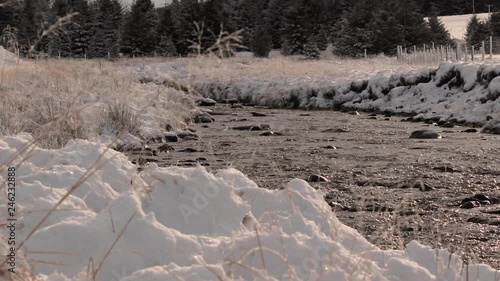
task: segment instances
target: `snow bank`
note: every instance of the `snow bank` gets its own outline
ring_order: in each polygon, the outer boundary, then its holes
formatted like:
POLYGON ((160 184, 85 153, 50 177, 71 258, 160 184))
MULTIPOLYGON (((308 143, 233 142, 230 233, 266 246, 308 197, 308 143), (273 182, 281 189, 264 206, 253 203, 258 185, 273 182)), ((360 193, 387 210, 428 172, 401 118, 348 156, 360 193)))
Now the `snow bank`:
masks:
POLYGON ((317 81, 312 82, 298 79, 275 82, 263 80, 235 80, 227 81, 222 78, 211 82, 200 83, 195 86, 207 97, 217 100, 237 99, 245 104, 289 108, 330 108, 334 109, 349 108, 368 111, 387 111, 392 113, 409 114, 438 115, 452 122, 460 123, 483 124, 492 119, 498 119, 500 111, 500 80, 496 79, 500 76, 500 67, 492 65, 442 63, 437 69, 426 69, 416 72, 387 76, 380 75, 372 79, 349 82, 317 81))
MULTIPOLYGON (((21 163, 18 156, 14 162, 20 165, 17 170, 17 200, 19 220, 25 224, 17 233, 18 244, 48 210, 58 202, 85 171, 97 161, 97 172, 67 199, 49 219, 27 242, 22 250, 43 281, 86 280, 88 265, 94 264, 90 271, 100 268, 95 280, 118 281, 189 280, 442 280, 495 280, 495 271, 486 265, 470 265, 467 277, 460 259, 445 250, 437 251, 414 242, 407 245, 406 251, 384 251, 371 244, 354 230, 340 223, 324 199, 322 193, 301 180, 294 179, 282 190, 261 189, 238 170, 230 169, 212 175, 202 167, 185 169, 176 167, 162 168, 152 163, 138 174, 123 154, 107 150, 104 146, 86 141, 75 141, 58 150, 34 149, 31 156, 21 163)), ((19 153, 31 139, 28 134, 0 139, 0 160, 3 164, 19 153)), ((6 198, 2 192, 0 203, 5 206, 6 198)), ((0 246, 1 255, 5 256, 7 249, 0 246)), ((23 276, 20 280, 30 280, 23 276)))

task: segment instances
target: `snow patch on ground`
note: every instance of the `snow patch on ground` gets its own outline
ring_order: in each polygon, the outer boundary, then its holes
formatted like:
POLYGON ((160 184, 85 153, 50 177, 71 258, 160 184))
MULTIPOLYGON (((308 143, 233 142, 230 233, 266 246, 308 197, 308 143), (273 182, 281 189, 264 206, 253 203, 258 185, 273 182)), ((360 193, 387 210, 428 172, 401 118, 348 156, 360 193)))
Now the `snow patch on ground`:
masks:
MULTIPOLYGON (((18 239, 22 240, 44 214, 62 198, 88 168, 97 162, 97 171, 58 208, 27 242, 22 251, 33 264, 41 279, 47 281, 84 280, 90 258, 96 269, 123 229, 123 233, 113 247, 96 276, 96 280, 147 281, 160 280, 212 280, 216 279, 265 280, 472 280, 494 281, 495 271, 486 265, 469 265, 468 277, 459 258, 445 250, 438 251, 414 242, 407 245, 406 251, 384 251, 371 244, 356 231, 340 223, 323 198, 323 194, 302 180, 291 180, 283 190, 270 190, 262 189, 240 172, 231 168, 215 174, 208 173, 203 167, 185 169, 176 167, 161 168, 153 163, 139 174, 124 154, 106 149, 104 145, 83 140, 71 142, 64 148, 57 150, 46 150, 35 147, 31 156, 21 163, 18 156, 14 162, 20 165, 18 177, 17 202, 24 227, 18 230, 18 239)), ((3 163, 20 152, 30 140, 30 136, 26 134, 0 139, 0 159, 3 163)), ((1 193, 0 204, 6 205, 5 194, 1 193)), ((5 257, 6 248, 0 246, 1 254, 5 257)))

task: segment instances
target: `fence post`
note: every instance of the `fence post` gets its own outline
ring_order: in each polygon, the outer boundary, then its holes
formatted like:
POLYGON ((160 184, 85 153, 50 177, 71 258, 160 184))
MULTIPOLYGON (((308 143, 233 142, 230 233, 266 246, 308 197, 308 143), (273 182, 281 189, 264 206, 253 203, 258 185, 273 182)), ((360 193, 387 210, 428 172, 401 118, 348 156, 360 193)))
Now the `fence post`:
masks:
POLYGON ((471 61, 475 61, 474 60, 475 47, 473 44, 471 47, 471 61))
POLYGON ((492 53, 493 45, 493 40, 491 35, 490 38, 490 60, 494 59, 492 57, 493 51, 492 53))
POLYGON ((482 41, 482 50, 481 48, 482 59, 484 62, 485 58, 485 41, 482 41))
POLYGON ((461 60, 460 47, 460 43, 457 42, 456 51, 456 60, 461 60))
POLYGON ((367 56, 367 50, 365 47, 364 52, 364 57, 366 60, 367 56))

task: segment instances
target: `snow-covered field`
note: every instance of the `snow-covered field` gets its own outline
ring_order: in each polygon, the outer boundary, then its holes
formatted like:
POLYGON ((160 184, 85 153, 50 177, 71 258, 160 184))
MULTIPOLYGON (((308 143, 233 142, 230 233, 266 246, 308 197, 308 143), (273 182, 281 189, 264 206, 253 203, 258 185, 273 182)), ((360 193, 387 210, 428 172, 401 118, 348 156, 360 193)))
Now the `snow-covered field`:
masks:
MULTIPOLYGON (((440 18, 448 31, 449 31, 452 38, 460 40, 464 40, 468 21, 471 19, 472 14, 465 14, 467 15, 444 16, 440 18)), ((481 20, 485 20, 489 17, 488 13, 479 13, 481 14, 476 14, 481 20)))
POLYGON ((287 106, 297 101, 299 105, 332 105, 324 89, 346 91, 332 96, 362 108, 373 105, 415 110, 431 108, 480 119, 497 109, 497 103, 488 101, 483 104, 476 100, 486 87, 496 92, 495 77, 485 86, 473 78, 480 66, 445 65, 435 73, 428 70, 402 77, 408 85, 399 85, 393 80, 381 77, 407 71, 411 68, 384 57, 366 61, 339 61, 309 62, 278 59, 282 62, 241 58, 241 64, 228 64, 234 62, 183 60, 156 64, 146 61, 121 62, 122 72, 110 65, 100 66, 98 62, 67 62, 39 64, 25 62, 19 67, 14 59, 5 67, 0 93, 9 107, 2 107, 3 136, 0 140, 0 181, 3 186, 16 187, 0 195, 2 233, 0 247, 3 257, 0 274, 2 279, 59 281, 70 280, 140 281, 165 280, 472 280, 498 281, 500 273, 486 265, 464 264, 458 256, 413 242, 407 245, 405 251, 382 250, 371 244, 354 230, 340 223, 320 192, 299 179, 292 180, 281 190, 264 190, 238 171, 231 169, 212 174, 201 167, 192 168, 160 167, 153 163, 140 172, 122 153, 106 148, 110 140, 92 132, 88 140, 69 141, 63 148, 49 150, 33 145, 46 135, 21 133, 25 127, 6 117, 7 112, 21 118, 33 118, 31 108, 43 105, 36 98, 41 95, 58 100, 65 98, 76 101, 86 128, 99 122, 99 110, 110 100, 121 99, 137 112, 145 125, 141 132, 142 137, 164 134, 166 122, 179 122, 179 128, 193 109, 192 104, 180 101, 182 93, 151 83, 139 84, 137 78, 146 76, 158 81, 168 76, 191 83, 196 79, 200 84, 195 86, 205 94, 220 99, 225 97, 254 100, 258 103, 287 106), (8 202, 15 202, 15 230, 7 220, 8 202), (425 77, 446 82, 449 88, 432 83, 409 87, 425 77), (370 79, 365 87, 363 82, 346 85, 349 79, 370 79), (208 65, 197 73, 193 68, 195 64, 208 65), (466 111, 472 108, 482 109, 476 115, 466 111), (387 96, 386 85, 394 85, 387 96), (160 97, 165 90, 166 101, 160 97), (360 93, 349 91, 356 87, 360 93), (224 76, 227 80, 213 80, 224 76), (429 102, 418 102, 425 97, 429 102))

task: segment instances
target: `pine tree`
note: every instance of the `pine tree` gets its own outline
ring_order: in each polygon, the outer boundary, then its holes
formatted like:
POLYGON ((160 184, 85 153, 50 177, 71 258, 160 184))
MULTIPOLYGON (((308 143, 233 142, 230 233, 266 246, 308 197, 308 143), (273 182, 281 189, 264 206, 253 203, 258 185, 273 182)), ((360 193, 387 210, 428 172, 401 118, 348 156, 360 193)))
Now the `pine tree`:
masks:
POLYGON ((22 11, 22 8, 19 2, 14 1, 0 0, 0 46, 17 48, 17 45, 13 43, 17 43, 20 31, 22 28, 22 23, 20 19, 20 15, 22 11), (15 46, 11 46, 14 44, 15 46))
POLYGON ((97 0, 94 12, 96 16, 94 28, 94 35, 91 42, 90 53, 92 57, 107 57, 105 56, 115 57, 118 55, 119 47, 119 41, 121 36, 121 32, 123 9, 120 2, 117 0, 97 0))
POLYGON ((368 0, 355 1, 355 2, 343 15, 337 24, 335 28, 337 31, 334 36, 333 41, 333 53, 340 56, 357 57, 361 57, 366 49, 368 53, 373 53, 374 36, 373 32, 373 28, 369 28, 369 23, 374 20, 373 11, 379 9, 380 2, 368 0))
POLYGON ((52 9, 54 17, 63 17, 70 13, 75 12, 79 14, 72 18, 71 23, 64 27, 64 31, 51 35, 47 44, 48 52, 55 56, 60 55, 64 57, 83 57, 87 55, 93 34, 93 18, 87 0, 75 0, 69 2, 65 0, 55 0, 52 5, 52 9))
POLYGON ((401 25, 402 30, 404 39, 404 43, 402 45, 410 46, 411 45, 421 45, 429 43, 429 38, 430 34, 429 27, 427 23, 424 19, 423 15, 420 11, 418 6, 414 0, 396 0, 392 8, 395 12, 398 23, 401 25))
POLYGON ((289 51, 281 53, 288 53, 292 55, 304 54, 304 47, 308 40, 310 27, 309 22, 307 16, 303 13, 304 3, 302 0, 297 0, 290 6, 285 10, 283 20, 282 37, 282 41, 287 43, 286 48, 289 48, 289 51))
POLYGON ((310 37, 304 47, 304 55, 305 55, 307 59, 319 59, 320 57, 320 51, 317 44, 315 39, 313 38, 315 37, 310 37))
POLYGON ((430 33, 429 41, 430 43, 434 43, 436 45, 453 45, 453 41, 450 34, 442 22, 437 16, 437 13, 433 13, 433 15, 428 18, 428 21, 430 33))
POLYGON ((197 35, 195 28, 195 23, 201 23, 202 19, 202 7, 200 3, 196 0, 173 0, 171 5, 172 9, 172 17, 174 21, 175 27, 175 36, 172 37, 176 39, 174 42, 175 43, 177 52, 182 55, 186 55, 192 51, 190 47, 193 43, 197 41, 197 35))
POLYGON ((158 48, 158 53, 162 56, 168 57, 172 57, 177 55, 177 52, 176 47, 172 39, 172 37, 167 35, 168 36, 161 36, 158 48))
POLYGON ((477 15, 473 15, 468 22, 465 37, 466 42, 468 46, 471 46, 481 44, 481 42, 487 40, 489 32, 487 25, 485 22, 481 21, 477 15))
POLYGON ((371 32, 373 41, 372 46, 369 50, 371 54, 377 54, 382 53, 389 56, 395 55, 397 47, 396 46, 405 44, 403 26, 398 22, 396 13, 393 12, 397 9, 398 2, 387 0, 381 4, 380 9, 373 11, 373 15, 374 19, 367 26, 371 32))
POLYGON ((272 39, 270 35, 267 31, 267 28, 263 25, 258 25, 250 41, 250 48, 255 57, 262 57, 267 58, 272 48, 272 39))
POLYGON ((286 0, 270 0, 267 9, 263 13, 263 15, 266 27, 269 33, 272 38, 273 48, 277 49, 281 48, 281 31, 283 24, 282 25, 283 11, 286 6, 286 0))
POLYGON ((157 47, 159 39, 156 32, 155 26, 157 20, 153 2, 150 0, 136 0, 132 5, 129 17, 125 25, 122 37, 122 42, 121 49, 124 54, 137 56, 150 55, 157 47))
POLYGON ((157 33, 160 37, 160 41, 158 47, 158 53, 163 56, 173 56, 177 55, 176 43, 177 39, 175 29, 175 25, 172 13, 172 6, 171 5, 163 7, 159 10, 159 23, 157 27, 157 33))

